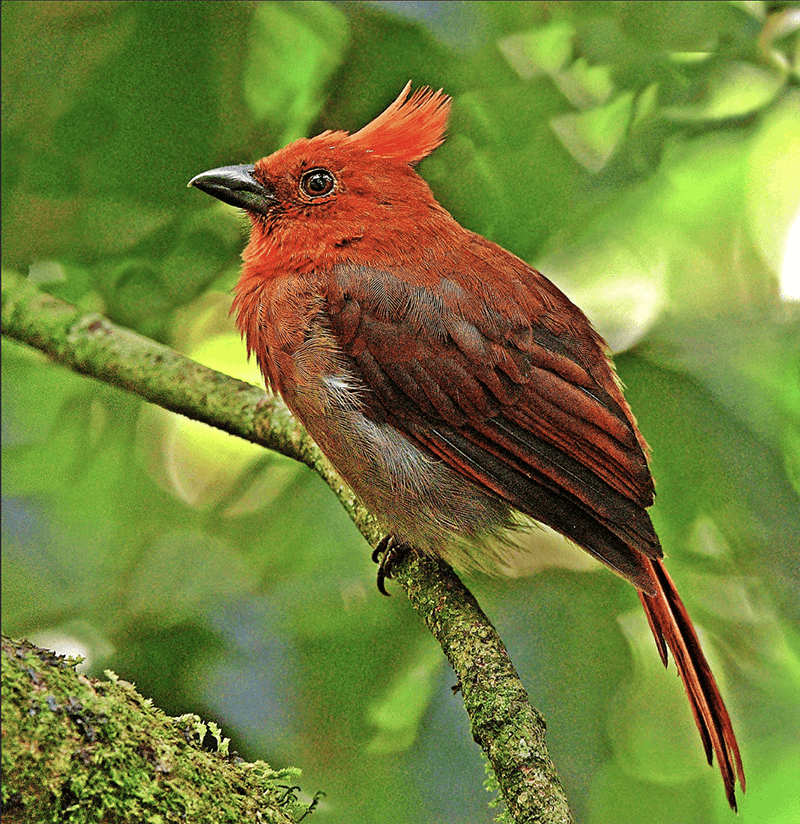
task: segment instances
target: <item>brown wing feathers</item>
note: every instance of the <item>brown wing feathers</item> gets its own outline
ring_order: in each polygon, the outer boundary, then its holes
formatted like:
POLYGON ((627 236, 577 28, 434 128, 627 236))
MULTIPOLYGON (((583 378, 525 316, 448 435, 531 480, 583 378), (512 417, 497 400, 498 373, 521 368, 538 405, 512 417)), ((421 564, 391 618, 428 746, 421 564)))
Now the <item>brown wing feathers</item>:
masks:
POLYGON ((650 589, 653 584, 642 553, 632 553, 629 541, 624 540, 597 518, 595 514, 564 489, 536 470, 509 471, 509 462, 492 441, 482 439, 474 430, 468 438, 463 432, 444 427, 426 432, 412 432, 412 438, 483 486, 493 490, 514 507, 567 536, 616 571, 640 587, 650 589))
POLYGON ((518 329, 513 342, 503 340, 489 310, 481 312, 484 331, 498 337, 490 341, 477 327, 456 316, 436 298, 433 306, 426 291, 374 271, 369 272, 369 292, 364 289, 367 272, 343 267, 336 273, 340 291, 331 302, 332 329, 375 396, 376 416, 387 420, 468 476, 476 478, 523 512, 554 527, 642 586, 649 586, 650 580, 635 552, 656 558, 661 552, 645 507, 652 502, 652 486, 644 455, 622 409, 582 367, 563 354, 564 346, 545 330, 536 328, 518 329), (542 344, 552 342, 560 351, 552 352, 542 344))

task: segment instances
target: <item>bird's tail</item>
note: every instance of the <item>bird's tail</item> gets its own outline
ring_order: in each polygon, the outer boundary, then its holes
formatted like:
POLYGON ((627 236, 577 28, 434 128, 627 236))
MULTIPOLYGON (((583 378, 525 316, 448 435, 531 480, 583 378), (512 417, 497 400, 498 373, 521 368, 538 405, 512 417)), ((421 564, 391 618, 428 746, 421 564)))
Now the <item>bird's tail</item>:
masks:
POLYGON ((735 786, 737 778, 744 792, 745 778, 739 749, 729 715, 692 623, 671 579, 662 563, 657 560, 649 560, 656 585, 654 594, 638 593, 664 665, 668 664, 668 648, 672 653, 681 679, 684 685, 709 764, 713 764, 715 754, 723 778, 727 799, 732 809, 736 810, 735 786))

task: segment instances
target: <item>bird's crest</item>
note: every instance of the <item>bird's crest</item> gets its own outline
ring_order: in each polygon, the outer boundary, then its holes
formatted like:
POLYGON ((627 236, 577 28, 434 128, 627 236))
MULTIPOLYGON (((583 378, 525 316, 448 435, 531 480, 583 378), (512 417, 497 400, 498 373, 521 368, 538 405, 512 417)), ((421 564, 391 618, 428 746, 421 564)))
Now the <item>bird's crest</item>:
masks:
POLYGON ((452 101, 442 90, 434 91, 427 87, 418 88, 408 100, 411 84, 410 80, 398 97, 388 108, 360 130, 345 138, 343 145, 362 148, 376 158, 390 158, 413 164, 421 160, 442 144, 452 101))

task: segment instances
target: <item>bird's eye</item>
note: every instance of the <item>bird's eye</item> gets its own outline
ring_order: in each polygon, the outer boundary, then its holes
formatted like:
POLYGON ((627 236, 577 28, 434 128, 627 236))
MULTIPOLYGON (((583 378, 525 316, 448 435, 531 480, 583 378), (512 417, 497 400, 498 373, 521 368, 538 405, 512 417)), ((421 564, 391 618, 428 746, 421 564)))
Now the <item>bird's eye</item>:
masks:
POLYGON ((333 174, 326 169, 321 168, 317 168, 308 171, 303 174, 300 181, 301 188, 304 193, 313 198, 320 197, 330 194, 334 189, 336 180, 333 174))

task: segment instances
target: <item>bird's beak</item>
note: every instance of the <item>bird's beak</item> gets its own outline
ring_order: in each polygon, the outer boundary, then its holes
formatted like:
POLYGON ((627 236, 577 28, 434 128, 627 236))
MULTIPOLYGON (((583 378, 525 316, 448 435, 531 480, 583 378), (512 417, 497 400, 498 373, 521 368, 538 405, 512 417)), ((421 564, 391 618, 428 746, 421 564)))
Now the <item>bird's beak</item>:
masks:
POLYGON ((198 174, 187 185, 196 187, 202 191, 232 206, 266 216, 271 208, 279 201, 274 192, 253 177, 255 167, 251 165, 221 167, 198 174))

